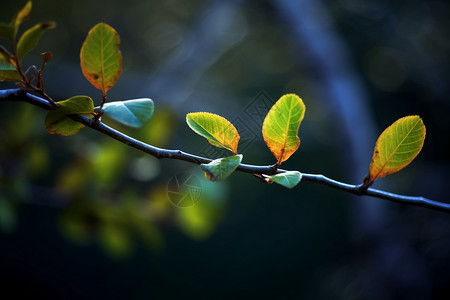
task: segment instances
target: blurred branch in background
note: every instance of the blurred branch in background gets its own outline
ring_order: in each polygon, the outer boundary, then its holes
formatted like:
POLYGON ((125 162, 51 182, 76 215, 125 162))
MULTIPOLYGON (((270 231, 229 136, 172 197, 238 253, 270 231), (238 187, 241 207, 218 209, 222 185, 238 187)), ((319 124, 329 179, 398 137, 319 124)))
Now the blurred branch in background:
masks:
MULTIPOLYGON (((349 152, 346 157, 350 172, 352 180, 360 178, 368 160, 367 154, 371 152, 371 145, 374 140, 375 122, 370 112, 368 94, 360 78, 354 68, 350 53, 342 37, 337 34, 335 27, 335 21, 322 3, 324 1, 310 0, 293 1, 289 0, 272 1, 274 6, 278 8, 283 20, 288 24, 296 42, 299 54, 307 57, 310 72, 315 75, 313 81, 317 91, 323 100, 333 107, 339 121, 340 136, 335 141, 344 140, 342 153, 349 152)), ((395 282, 396 278, 402 278, 406 274, 410 264, 419 265, 423 264, 420 257, 416 256, 412 247, 403 240, 401 234, 402 229, 394 226, 389 227, 390 235, 384 234, 390 222, 386 207, 382 202, 360 201, 352 207, 354 223, 353 229, 362 242, 373 239, 375 251, 381 251, 393 245, 391 239, 395 240, 395 246, 410 258, 407 263, 399 264, 397 269, 388 275, 387 281, 395 282)), ((427 293, 429 288, 428 279, 418 281, 416 277, 405 281, 405 286, 413 286, 419 295, 427 293)), ((390 264, 390 255, 385 255, 377 261, 381 269, 390 264)), ((378 76, 377 80, 391 85, 395 78, 378 76)), ((428 80, 437 77, 436 69, 429 66, 431 76, 426 76, 428 80)), ((439 90, 443 86, 439 78, 433 85, 439 90)), ((359 264, 366 264, 366 269, 374 262, 361 260, 359 264)), ((412 297, 417 296, 412 292, 404 292, 412 297)), ((402 42, 402 47, 406 46, 402 41, 396 40, 397 44, 402 42)), ((373 4, 366 4, 366 7, 373 7, 373 4)), ((351 1, 341 1, 350 5, 351 1)), ((387 5, 384 1, 379 6, 387 5)))
MULTIPOLYGON (((311 81, 314 85, 317 93, 323 102, 323 106, 331 106, 337 120, 342 125, 337 127, 337 132, 339 136, 335 138, 335 142, 340 145, 343 158, 348 162, 343 164, 351 167, 347 169, 351 181, 361 180, 367 167, 375 138, 374 120, 369 112, 367 92, 364 90, 364 86, 354 70, 353 63, 346 45, 338 35, 334 26, 334 21, 320 1, 310 0, 292 1, 286 0, 272 2, 279 12, 286 24, 296 43, 298 52, 302 59, 308 62, 309 71, 314 75, 311 81)), ((369 201, 359 201, 353 209, 357 230, 378 232, 383 226, 385 211, 382 203, 369 201)))

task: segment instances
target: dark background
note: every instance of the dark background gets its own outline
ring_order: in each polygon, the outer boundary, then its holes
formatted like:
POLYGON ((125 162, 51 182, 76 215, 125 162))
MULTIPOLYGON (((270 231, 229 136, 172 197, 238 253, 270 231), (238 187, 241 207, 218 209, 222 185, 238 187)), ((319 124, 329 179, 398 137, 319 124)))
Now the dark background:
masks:
MULTIPOLYGON (((450 288, 450 217, 445 213, 364 197, 358 197, 305 181, 292 190, 261 183, 248 174, 234 173, 224 184, 208 183, 197 167, 185 162, 153 159, 87 128, 72 137, 52 136, 44 128, 45 111, 23 103, 1 103, 0 116, 0 295, 58 298, 165 299, 221 299, 257 297, 271 299, 448 299, 450 288), (183 173, 195 176, 201 183, 200 201, 188 208, 175 207, 166 196, 172 176, 183 173)), ((309 173, 320 173, 347 183, 360 183, 368 170, 376 137, 398 118, 408 115, 421 115, 428 130, 423 151, 407 169, 376 182, 375 187, 405 195, 419 195, 449 203, 447 188, 450 177, 449 103, 450 3, 446 1, 360 1, 356 0, 206 1, 43 1, 34 1, 31 19, 22 25, 22 31, 36 22, 55 21, 58 26, 45 34, 35 51, 25 59, 25 64, 40 64, 39 52, 49 51, 55 54, 46 71, 47 92, 57 101, 76 95, 90 95, 98 105, 102 95, 84 79, 79 64, 79 51, 88 31, 98 22, 106 22, 120 33, 124 70, 116 86, 108 93, 109 101, 148 97, 155 101, 155 116, 142 130, 131 130, 105 118, 104 122, 151 145, 215 156, 204 139, 190 130, 183 119, 191 111, 212 111, 236 123, 242 136, 239 148, 245 163, 266 165, 276 162, 260 135, 262 120, 252 112, 263 112, 284 93, 297 93, 306 104, 306 113, 299 132, 301 147, 282 167, 309 173)), ((3 2, 0 17, 6 23, 24 3, 3 2)), ((1 89, 15 86, 9 83, 1 83, 1 89)))

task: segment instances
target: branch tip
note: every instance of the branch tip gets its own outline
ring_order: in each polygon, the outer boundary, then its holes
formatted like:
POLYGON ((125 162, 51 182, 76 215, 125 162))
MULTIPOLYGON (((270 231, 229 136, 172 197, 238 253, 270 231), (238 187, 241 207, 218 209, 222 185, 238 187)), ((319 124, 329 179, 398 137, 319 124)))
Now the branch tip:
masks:
MULTIPOLYGON (((367 175, 362 184, 358 185, 354 185, 348 184, 331 179, 321 175, 302 173, 302 180, 314 182, 357 195, 365 195, 404 204, 419 206, 443 212, 450 213, 450 204, 431 200, 423 197, 405 196, 371 188, 373 181, 367 175)), ((73 119, 118 141, 158 158, 168 158, 181 160, 196 164, 199 164, 212 161, 210 159, 176 150, 163 149, 142 142, 120 132, 102 123, 100 119, 101 112, 99 112, 96 119, 92 119, 81 115, 73 115, 73 119)), ((12 89, 10 90, 0 90, 0 101, 24 101, 48 110, 57 105, 53 100, 44 93, 45 99, 28 93, 22 89, 12 89)), ((237 171, 249 173, 266 182, 264 175, 272 175, 277 172, 283 172, 286 170, 278 169, 279 165, 277 161, 274 165, 264 166, 241 164, 238 166, 237 171)))

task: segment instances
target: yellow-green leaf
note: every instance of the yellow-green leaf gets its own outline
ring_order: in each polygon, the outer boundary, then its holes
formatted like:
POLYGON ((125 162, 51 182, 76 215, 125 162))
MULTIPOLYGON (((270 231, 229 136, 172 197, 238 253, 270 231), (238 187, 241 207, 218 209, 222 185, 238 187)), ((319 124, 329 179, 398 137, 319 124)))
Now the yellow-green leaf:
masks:
POLYGON ((407 166, 418 154, 421 150, 423 146, 426 133, 426 129, 422 119, 418 116, 408 116, 400 119, 384 130, 378 139, 376 143, 372 160, 370 166, 370 170, 369 175, 371 184, 378 178, 397 172, 407 166))
POLYGON ((228 156, 230 157, 216 159, 207 164, 201 164, 201 168, 205 171, 205 176, 208 180, 215 181, 222 181, 226 179, 230 175, 234 172, 241 162, 244 155, 240 155, 228 156))
POLYGON ((34 26, 30 28, 22 34, 17 45, 17 57, 20 62, 26 54, 35 48, 37 44, 42 36, 47 30, 55 27, 55 23, 42 23, 34 26))
POLYGON ((264 121, 262 129, 263 138, 271 151, 278 160, 277 164, 279 165, 290 157, 298 148, 300 144, 300 140, 297 135, 300 124, 304 116, 305 110, 305 106, 301 98, 294 94, 288 94, 281 97, 273 106, 268 113, 264 121))
POLYGON ((45 121, 45 126, 48 132, 52 134, 58 134, 66 136, 72 135, 76 133, 86 126, 82 124, 71 119, 68 115, 74 114, 78 114, 93 118, 92 113, 94 110, 94 106, 93 102, 91 98, 87 96, 75 96, 66 100, 58 102, 58 107, 53 109, 48 112, 45 121))
POLYGON ((99 23, 90 30, 82 46, 80 55, 82 72, 88 81, 97 88, 103 91, 104 96, 108 90, 114 86, 122 71, 122 56, 119 49, 120 39, 118 33, 110 26, 104 23, 99 23))
POLYGON ((18 26, 25 21, 28 20, 32 7, 32 1, 28 1, 24 7, 16 14, 11 23, 11 25, 15 26, 16 27, 18 26))
POLYGON ((299 171, 288 171, 270 176, 264 175, 267 181, 270 184, 274 182, 290 189, 294 187, 301 181, 302 175, 299 171))
POLYGON ((19 81, 22 79, 20 75, 14 66, 10 64, 0 61, 0 81, 19 81))
POLYGON ((206 138, 212 145, 230 150, 233 154, 237 154, 237 148, 240 137, 236 129, 229 121, 222 117, 218 115, 210 113, 202 112, 196 112, 187 114, 186 119, 187 123, 192 130, 198 134, 206 138))

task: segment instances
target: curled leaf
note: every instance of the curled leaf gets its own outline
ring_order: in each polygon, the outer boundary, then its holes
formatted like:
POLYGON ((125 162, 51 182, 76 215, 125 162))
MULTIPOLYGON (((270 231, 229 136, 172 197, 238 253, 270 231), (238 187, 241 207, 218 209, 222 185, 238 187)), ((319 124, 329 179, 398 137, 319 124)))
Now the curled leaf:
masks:
POLYGON ((58 107, 53 109, 48 112, 45 121, 45 126, 48 132, 52 134, 58 134, 66 136, 72 135, 80 131, 85 125, 82 124, 71 119, 68 115, 74 114, 78 114, 83 115, 87 117, 93 117, 92 112, 94 111, 94 107, 93 102, 91 98, 87 96, 75 96, 66 100, 58 102, 58 107))
POLYGON ((104 23, 99 23, 90 30, 82 46, 80 55, 82 72, 88 81, 97 88, 103 91, 104 96, 108 90, 114 86, 122 71, 122 56, 119 49, 120 39, 118 33, 110 26, 104 23))
POLYGON ((188 113, 186 119, 188 125, 193 131, 207 139, 209 143, 217 147, 224 148, 230 150, 233 154, 237 154, 237 148, 240 137, 235 127, 227 120, 219 115, 204 112, 188 113))
POLYGON ((103 111, 110 117, 115 120, 123 124, 133 127, 141 127, 145 125, 150 119, 154 111, 154 105, 152 100, 147 98, 140 99, 136 99, 123 101, 117 101, 105 103, 103 107, 103 111))
POLYGON ((20 62, 26 54, 35 48, 37 44, 42 36, 47 30, 55 27, 55 23, 42 23, 34 26, 29 29, 22 34, 17 45, 17 58, 20 62))
POLYGON ((201 164, 201 168, 205 171, 205 176, 208 180, 215 181, 222 181, 226 179, 230 175, 234 172, 241 162, 244 155, 238 154, 240 155, 236 155, 227 157, 214 160, 207 164, 201 164))
POLYGON ((418 116, 408 116, 399 119, 383 131, 376 143, 372 160, 370 166, 369 177, 370 175, 369 184, 371 184, 378 178, 397 172, 407 166, 418 154, 421 150, 423 146, 426 133, 426 129, 422 119, 418 116))
POLYGON ((305 110, 305 106, 301 98, 294 94, 288 94, 281 97, 273 106, 268 113, 263 123, 262 132, 264 140, 271 151, 277 159, 277 164, 279 165, 290 157, 298 148, 300 144, 300 140, 297 135, 300 124, 304 116, 305 110))
POLYGON ((269 176, 264 175, 268 183, 272 183, 274 182, 279 184, 290 189, 294 187, 301 181, 302 175, 300 172, 296 171, 287 171, 285 172, 269 176))

